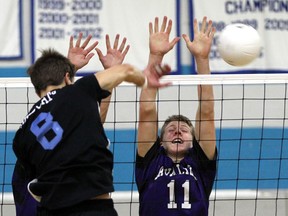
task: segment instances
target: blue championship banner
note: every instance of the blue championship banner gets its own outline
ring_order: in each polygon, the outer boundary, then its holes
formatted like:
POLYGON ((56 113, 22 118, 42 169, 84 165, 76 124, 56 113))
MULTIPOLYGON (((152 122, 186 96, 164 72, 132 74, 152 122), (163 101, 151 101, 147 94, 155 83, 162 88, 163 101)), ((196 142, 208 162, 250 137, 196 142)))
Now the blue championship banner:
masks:
MULTIPOLYGON (((105 35, 109 34, 111 43, 113 44, 116 34, 120 33, 120 41, 125 36, 130 47, 124 63, 128 63, 132 64, 140 69, 144 69, 148 63, 149 45, 149 22, 154 22, 154 18, 158 16, 161 24, 163 16, 167 16, 172 19, 174 24, 172 29, 171 38, 176 36, 177 32, 177 0, 157 0, 157 6, 155 6, 155 0, 57 0, 32 0, 32 34, 33 38, 32 51, 32 62, 41 55, 41 50, 51 47, 66 55, 68 50, 70 34, 76 37, 82 31, 85 39, 91 33, 94 41, 98 39, 99 43, 97 47, 101 49, 103 53, 106 53, 105 35)), ((101 64, 96 54, 87 66, 80 71, 85 73, 98 71, 103 69, 101 64)), ((165 58, 165 62, 170 62, 173 71, 177 71, 177 49, 173 49, 165 58)))
POLYGON ((1 3, 0 12, 1 16, 0 23, 0 28, 1 32, 0 37, 0 60, 9 60, 18 59, 22 58, 22 35, 21 31, 22 27, 21 24, 21 20, 22 0, 12 0, 6 1, 2 0, 1 3))
POLYGON ((212 49, 210 58, 211 66, 211 70, 216 73, 233 73, 237 72, 242 73, 284 73, 288 72, 288 4, 288 0, 219 0, 215 1, 207 0, 196 1, 191 0, 191 18, 197 18, 201 22, 203 16, 206 16, 213 21, 217 31, 212 49), (246 66, 238 67, 230 66, 220 58, 216 45, 220 33, 226 25, 233 23, 242 23, 250 25, 257 30, 261 38, 262 49, 259 57, 254 61, 246 66))

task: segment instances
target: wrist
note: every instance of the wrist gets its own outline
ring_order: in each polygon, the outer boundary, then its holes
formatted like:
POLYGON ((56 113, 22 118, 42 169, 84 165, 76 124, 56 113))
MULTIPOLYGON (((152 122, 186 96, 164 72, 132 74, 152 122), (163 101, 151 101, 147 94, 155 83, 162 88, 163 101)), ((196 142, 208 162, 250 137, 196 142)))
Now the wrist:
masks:
POLYGON ((197 64, 204 64, 205 62, 205 64, 209 63, 209 57, 195 57, 195 60, 197 64))
POLYGON ((160 54, 161 53, 155 54, 157 53, 150 53, 149 56, 149 62, 154 63, 161 63, 163 59, 164 55, 160 54))

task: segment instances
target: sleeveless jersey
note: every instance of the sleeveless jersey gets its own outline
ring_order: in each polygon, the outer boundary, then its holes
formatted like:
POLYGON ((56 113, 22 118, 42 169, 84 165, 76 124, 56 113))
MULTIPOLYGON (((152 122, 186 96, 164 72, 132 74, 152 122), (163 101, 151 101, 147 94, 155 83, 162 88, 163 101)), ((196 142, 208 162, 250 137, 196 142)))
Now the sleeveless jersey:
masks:
POLYGON ((159 138, 153 146, 143 158, 137 155, 136 164, 136 182, 138 187, 140 203, 140 208, 139 210, 140 216, 186 216, 208 216, 209 196, 211 192, 216 173, 216 160, 209 160, 195 139, 194 138, 193 145, 186 157, 179 162, 181 163, 174 163, 166 154, 164 148, 160 146, 159 138))
MULTIPOLYGON (((108 140, 106 136, 100 119, 99 110, 99 105, 102 99, 110 94, 107 90, 102 90, 94 74, 83 77, 74 84, 49 92, 33 106, 16 133, 13 143, 13 149, 17 158, 17 166, 14 171, 13 188, 14 196, 18 191, 23 192, 27 182, 36 178, 39 182, 31 184, 30 190, 36 195, 42 197, 39 205, 51 210, 70 206, 92 198, 98 195, 114 191, 112 178, 113 160, 112 154, 108 148, 108 140)), ((25 204, 25 197, 18 196, 18 200, 25 204)))

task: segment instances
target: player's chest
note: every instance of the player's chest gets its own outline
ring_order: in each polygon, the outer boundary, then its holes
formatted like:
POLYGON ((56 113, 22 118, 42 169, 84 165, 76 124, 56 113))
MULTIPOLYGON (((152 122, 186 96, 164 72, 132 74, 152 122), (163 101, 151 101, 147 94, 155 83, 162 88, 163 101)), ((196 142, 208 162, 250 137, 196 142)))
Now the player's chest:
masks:
POLYGON ((168 181, 180 179, 184 179, 188 180, 197 181, 197 179, 198 173, 196 168, 191 165, 187 164, 184 165, 180 164, 173 164, 172 166, 168 167, 163 165, 159 165, 155 167, 153 177, 154 181, 156 181, 162 179, 162 182, 165 178, 167 182, 168 181))

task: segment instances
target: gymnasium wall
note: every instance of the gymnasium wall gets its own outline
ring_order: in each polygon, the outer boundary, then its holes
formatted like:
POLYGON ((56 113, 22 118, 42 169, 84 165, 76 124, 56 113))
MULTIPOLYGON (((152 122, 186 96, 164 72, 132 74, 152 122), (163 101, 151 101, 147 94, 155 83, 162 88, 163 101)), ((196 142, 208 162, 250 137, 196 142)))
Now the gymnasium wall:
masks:
MULTIPOLYGON (((288 5, 287 1, 281 0, 248 0, 242 1, 236 0, 232 1, 224 0, 212 1, 206 0, 202 1, 190 0, 144 0, 124 0, 120 1, 110 0, 12 0, 3 2, 0 10, 2 17, 0 24, 1 31, 0 40, 0 77, 26 76, 26 69, 40 54, 41 48, 54 47, 66 55, 68 47, 69 35, 76 35, 81 31, 86 35, 91 33, 95 40, 99 41, 98 47, 104 50, 105 46, 104 35, 108 34, 113 38, 117 32, 128 38, 131 48, 125 61, 143 69, 146 65, 148 53, 148 24, 156 16, 162 17, 166 15, 173 20, 173 27, 171 38, 186 33, 193 37, 192 27, 191 23, 194 17, 201 21, 202 17, 206 16, 214 21, 214 25, 217 29, 210 55, 212 73, 286 73, 288 69, 287 58, 288 51, 282 47, 287 47, 288 27, 287 13, 288 5), (219 56, 216 46, 219 34, 227 24, 239 22, 251 25, 259 32, 262 42, 262 50, 260 56, 253 63, 241 68, 228 65, 219 56)), ((165 61, 170 63, 175 74, 195 74, 194 61, 182 40, 165 58, 165 61)), ((102 69, 101 64, 95 56, 91 63, 78 74, 92 72, 102 69)))
MULTIPOLYGON (((287 56, 287 42, 288 22, 287 17, 288 5, 287 1, 208 1, 200 1, 148 0, 138 1, 130 0, 133 5, 129 7, 129 1, 71 0, 74 5, 81 8, 80 2, 93 3, 82 11, 91 15, 89 7, 95 7, 99 16, 90 19, 101 20, 105 18, 110 21, 103 21, 98 25, 103 29, 107 27, 107 33, 114 35, 118 32, 129 39, 130 34, 132 43, 136 37, 136 47, 129 52, 126 61, 143 68, 148 55, 148 22, 153 20, 155 16, 161 17, 169 13, 173 17, 174 27, 173 36, 191 32, 191 20, 193 16, 201 20, 204 15, 216 21, 218 31, 223 29, 223 25, 236 20, 241 20, 258 26, 263 42, 263 48, 261 56, 250 65, 240 68, 232 68, 222 61, 217 53, 216 46, 217 34, 212 48, 211 61, 212 73, 286 73, 288 69, 287 56), (105 4, 116 7, 118 15, 113 19, 109 20, 113 15, 112 11, 105 4), (122 9, 119 1, 126 5, 122 9), (132 27, 126 22, 127 20, 132 22, 132 27), (103 25, 112 23, 112 27, 103 25), (147 4, 152 11, 145 8, 147 4), (134 12, 133 7, 139 8, 134 12), (133 16, 128 15, 133 12, 133 16), (117 24, 118 19, 121 24, 117 24), (99 12, 100 7, 103 11, 99 12)), ((262 99, 252 100, 245 105, 245 111, 239 108, 243 105, 240 101, 227 100, 224 107, 219 101, 215 106, 217 119, 227 118, 223 125, 217 120, 217 136, 223 136, 232 142, 226 141, 220 153, 220 158, 226 159, 219 165, 219 179, 232 179, 228 183, 219 181, 218 188, 233 189, 238 181, 234 179, 238 172, 248 178, 251 173, 256 175, 241 183, 239 188, 288 188, 287 175, 284 171, 288 169, 286 160, 281 166, 278 172, 272 173, 273 167, 280 164, 279 160, 273 160, 266 164, 250 158, 259 158, 260 141, 246 143, 245 150, 240 148, 239 138, 242 133, 251 140, 263 132, 268 138, 263 154, 273 158, 282 157, 287 158, 287 143, 279 141, 281 136, 286 133, 286 121, 282 119, 286 114, 285 86, 269 86, 268 90, 262 86, 251 86, 245 92, 245 97, 256 97, 263 98, 267 94, 274 99, 268 104, 263 103, 262 99), (255 120, 246 121, 244 130, 241 120, 231 121, 235 118, 240 119, 242 115, 261 119, 262 115, 280 120, 269 121, 263 130, 263 121, 255 120), (257 185, 257 175, 269 180, 257 185), (279 177, 286 179, 278 186, 276 181, 279 177), (248 160, 243 160, 239 166, 238 156, 248 160), (232 160, 227 162, 227 158, 232 160)), ((10 0, 1 3, 8 6, 0 9, 9 18, 1 20, 2 31, 8 34, 0 34, 1 47, 9 47, 1 51, 0 66, 0 77, 25 77, 27 68, 37 56, 40 48, 45 46, 51 42, 48 36, 44 39, 40 37, 43 25, 39 20, 52 11, 43 9, 54 6, 63 7, 64 0, 30 0, 10 0), (10 24, 16 28, 10 29, 10 24), (9 36, 16 34, 16 38, 9 36)), ((129 101, 124 103, 112 103, 108 115, 106 127, 108 136, 112 141, 111 149, 115 152, 115 181, 117 190, 126 190, 137 189, 133 183, 133 162, 135 158, 135 139, 136 135, 135 124, 137 117, 137 106, 136 102, 140 89, 128 87, 121 87, 115 91, 112 101, 129 101), (131 143, 131 145, 113 145, 113 142, 131 143), (115 121, 123 123, 117 125, 117 131, 113 130, 115 121)), ((190 86, 180 92, 182 103, 173 100, 178 100, 179 92, 177 87, 165 89, 160 93, 162 98, 168 101, 161 103, 159 108, 160 122, 173 113, 182 113, 194 119, 196 103, 196 87, 190 86)), ((165 61, 173 63, 175 74, 195 74, 195 69, 192 58, 182 41, 165 61)), ((26 89, 19 89, 9 93, 8 102, 12 104, 8 106, 8 122, 20 122, 27 112, 26 95, 26 89), (24 102, 22 105, 14 104, 20 101, 24 102)), ((227 99, 244 97, 242 86, 231 86, 222 91, 222 86, 215 86, 215 96, 221 101, 224 94, 227 99)), ((67 35, 53 43, 59 51, 66 53, 68 45, 67 35)), ((1 155, 1 161, 7 160, 12 163, 16 160, 9 145, 8 147, 8 157, 1 155)), ((9 125, 8 143, 11 143, 17 124, 9 125)), ((6 105, 0 105, 1 122, 6 118, 6 105)), ((9 166, 5 176, 1 176, 9 183, 13 166, 9 166)), ((29 102, 38 100, 31 88, 29 93, 33 99, 29 102)), ((3 126, 0 135, 2 142, 6 139, 3 126)), ((1 100, 5 101, 5 90, 1 89, 1 100)), ((100 63, 95 55, 94 60, 99 67, 100 63)), ((86 70, 79 73, 90 73, 93 69, 86 70)), ((49 29, 58 28, 55 23, 49 29)), ((11 191, 11 187, 7 185, 6 191, 11 191)), ((103 30, 101 40, 103 46, 103 30)), ((73 10, 66 13, 71 14, 73 10)))

